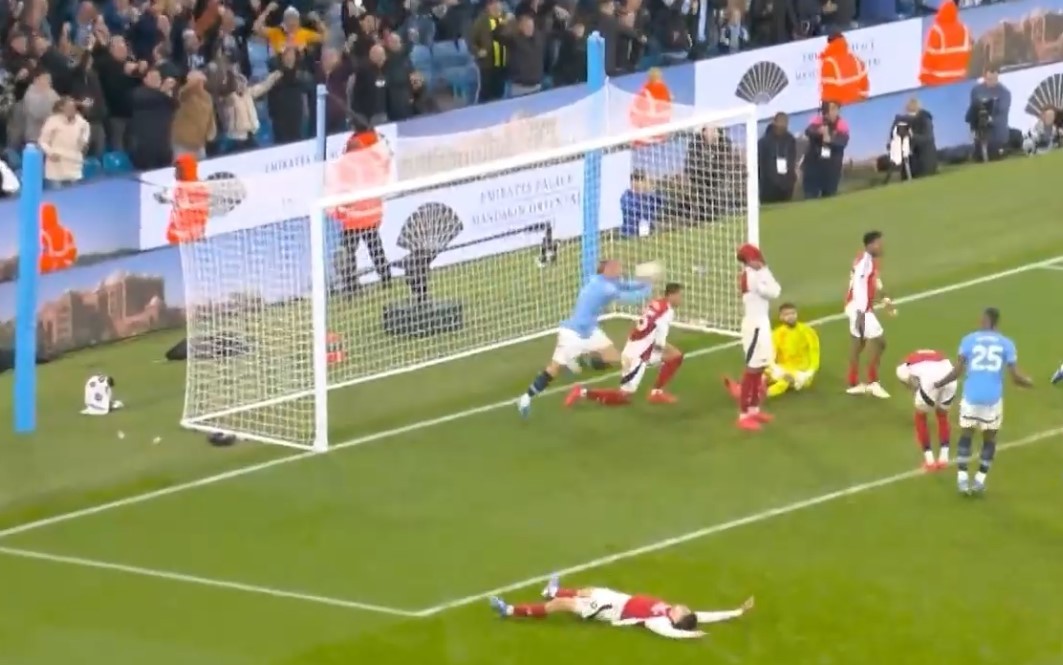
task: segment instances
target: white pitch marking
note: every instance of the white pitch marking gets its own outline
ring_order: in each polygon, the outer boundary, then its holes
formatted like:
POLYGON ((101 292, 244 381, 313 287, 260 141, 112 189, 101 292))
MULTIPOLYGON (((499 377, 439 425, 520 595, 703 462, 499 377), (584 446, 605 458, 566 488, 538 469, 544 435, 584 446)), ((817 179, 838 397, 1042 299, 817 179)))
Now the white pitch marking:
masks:
MULTIPOLYGON (((237 468, 211 476, 49 517, 0 530, 0 539, 33 530, 168 496, 196 488, 206 486, 296 461, 314 458, 326 453, 303 452, 237 468)), ((511 398, 474 408, 355 438, 330 447, 327 453, 338 451, 430 428, 503 408, 515 408, 515 399, 511 398)), ((1047 267, 1063 261, 1063 255, 1050 259, 1026 264, 980 277, 909 295, 893 300, 898 305, 915 302, 1047 267)), ((739 346, 740 342, 736 340, 696 350, 685 356, 690 358, 710 355, 739 346)), ((843 312, 813 320, 810 324, 816 326, 847 319, 843 312)), ((616 372, 581 381, 585 384, 601 382, 616 377, 616 372)), ((541 394, 554 394, 568 390, 572 385, 562 385, 541 394)))
POLYGON ((1041 266, 1042 269, 1057 271, 1063 271, 1063 264, 1057 263, 1051 263, 1046 265, 1041 266))
POLYGON ((409 618, 418 615, 413 612, 390 607, 279 589, 148 568, 79 557, 54 554, 17 548, 0 547, 0 555, 73 566, 104 570, 151 578, 243 592, 308 602, 348 609, 353 609, 409 618))
MULTIPOLYGON (((723 533, 745 526, 758 523, 893 484, 906 480, 927 475, 922 469, 915 469, 874 480, 857 484, 843 489, 773 508, 624 551, 598 558, 560 570, 514 582, 501 587, 449 601, 415 612, 415 616, 423 618, 482 601, 492 597, 546 582, 553 575, 567 576, 603 567, 614 563, 667 549, 696 540, 723 533)), ((1023 447, 1063 434, 1063 427, 1042 431, 999 446, 998 451, 1023 447)))

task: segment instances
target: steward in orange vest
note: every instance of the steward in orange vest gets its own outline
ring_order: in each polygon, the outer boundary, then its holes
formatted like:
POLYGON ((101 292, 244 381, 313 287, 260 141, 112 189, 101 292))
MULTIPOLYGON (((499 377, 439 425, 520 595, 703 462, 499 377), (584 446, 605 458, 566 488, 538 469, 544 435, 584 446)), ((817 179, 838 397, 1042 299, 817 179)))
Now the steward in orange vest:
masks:
POLYGON ((166 234, 167 242, 172 245, 196 241, 204 237, 210 212, 210 190, 206 184, 199 182, 198 173, 198 161, 193 154, 181 154, 174 160, 175 182, 172 193, 172 207, 166 234))
POLYGON ((40 210, 40 246, 39 269, 41 274, 47 273, 68 268, 75 264, 78 253, 74 237, 68 229, 60 224, 55 204, 43 203, 40 210))
POLYGON ((867 67, 862 60, 850 52, 847 42, 842 35, 836 34, 829 37, 826 47, 820 55, 820 79, 821 99, 823 103, 832 102, 842 105, 851 104, 866 100, 869 95, 869 83, 867 67))
POLYGON ((921 59, 920 81, 923 86, 933 86, 947 84, 967 79, 968 67, 972 52, 972 42, 968 29, 959 19, 959 11, 953 0, 945 0, 939 9, 933 23, 928 31, 921 59))
MULTIPOLYGON (((345 291, 349 294, 357 293, 360 288, 356 259, 356 252, 360 242, 364 241, 370 257, 382 283, 386 285, 391 281, 391 269, 379 232, 383 220, 384 202, 382 197, 373 197, 335 206, 327 212, 341 225, 342 258, 337 260, 336 271, 345 291)), ((389 147, 371 127, 363 126, 357 128, 347 141, 345 152, 330 165, 328 173, 328 191, 332 194, 350 193, 386 185, 390 179, 391 157, 389 147)))
MULTIPOLYGON (((672 98, 667 84, 663 81, 660 69, 653 68, 648 71, 646 82, 637 94, 631 105, 629 112, 629 120, 632 128, 639 129, 665 124, 671 120, 672 114, 672 98)), ((650 137, 632 142, 636 146, 642 146, 662 142, 667 137, 663 136, 650 137)))

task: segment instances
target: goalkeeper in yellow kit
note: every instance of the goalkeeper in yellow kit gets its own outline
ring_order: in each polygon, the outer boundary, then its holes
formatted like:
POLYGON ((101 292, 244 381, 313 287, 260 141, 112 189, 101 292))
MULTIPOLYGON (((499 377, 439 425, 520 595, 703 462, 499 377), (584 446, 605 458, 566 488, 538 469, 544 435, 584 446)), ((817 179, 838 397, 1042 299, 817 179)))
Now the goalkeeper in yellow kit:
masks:
MULTIPOLYGON (((798 320, 798 312, 796 306, 790 303, 783 303, 779 309, 780 324, 774 329, 772 334, 775 353, 775 359, 765 376, 766 392, 768 397, 775 397, 790 391, 800 391, 810 387, 820 366, 820 346, 818 334, 811 326, 798 320)), ((733 379, 725 376, 724 383, 731 395, 737 399, 739 386, 733 379)))

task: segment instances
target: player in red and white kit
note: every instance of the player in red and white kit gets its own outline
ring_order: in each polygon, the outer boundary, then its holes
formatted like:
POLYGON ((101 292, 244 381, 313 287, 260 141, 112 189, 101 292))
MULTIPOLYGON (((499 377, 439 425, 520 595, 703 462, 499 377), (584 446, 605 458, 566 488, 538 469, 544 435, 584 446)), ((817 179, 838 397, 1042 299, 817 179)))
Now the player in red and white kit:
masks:
POLYGON ((649 402, 669 404, 678 401, 675 396, 664 390, 682 364, 684 356, 679 349, 667 343, 667 336, 677 308, 682 301, 682 286, 677 283, 667 283, 663 296, 650 301, 633 328, 621 353, 621 379, 619 388, 587 388, 581 385, 574 386, 567 395, 564 404, 568 407, 585 398, 606 405, 625 405, 630 403, 631 397, 637 390, 648 367, 660 366, 654 385, 647 398, 649 402))
POLYGON ((878 369, 885 346, 884 330, 874 311, 877 297, 890 315, 896 314, 891 302, 882 292, 882 284, 879 273, 878 261, 882 253, 882 232, 871 231, 864 234, 863 239, 864 250, 860 253, 853 264, 845 304, 845 312, 849 322, 851 339, 847 393, 857 395, 869 394, 884 399, 889 397, 888 392, 883 389, 878 380, 878 369), (870 353, 866 383, 859 382, 860 358, 864 348, 870 346, 870 353))
POLYGON ((736 619, 754 608, 754 600, 751 596, 738 609, 721 611, 694 611, 683 605, 674 605, 647 595, 631 595, 605 588, 594 587, 577 589, 562 588, 556 575, 548 583, 542 594, 546 602, 512 605, 495 596, 490 599, 491 607, 504 618, 516 617, 542 618, 552 614, 573 614, 585 620, 595 620, 617 626, 643 626, 661 636, 677 639, 699 638, 705 634, 697 626, 736 619))
POLYGON ((775 361, 770 314, 771 300, 780 296, 781 288, 766 264, 762 252, 754 244, 744 244, 737 250, 737 260, 743 265, 739 278, 739 289, 743 303, 744 311, 741 329, 741 336, 745 367, 740 385, 739 398, 740 413, 737 423, 739 428, 751 431, 759 430, 762 424, 770 422, 771 417, 761 411, 759 407, 764 394, 762 389, 764 371, 775 361))
POLYGON ((947 467, 949 460, 950 431, 949 410, 957 391, 957 381, 952 381, 936 389, 936 384, 947 377, 953 370, 953 363, 941 352, 923 349, 910 353, 896 371, 897 378, 907 387, 913 391, 915 411, 914 422, 917 441, 923 451, 924 459, 923 469, 927 471, 937 471, 947 467), (930 437, 928 419, 930 412, 936 415, 939 446, 938 456, 935 460, 930 437))

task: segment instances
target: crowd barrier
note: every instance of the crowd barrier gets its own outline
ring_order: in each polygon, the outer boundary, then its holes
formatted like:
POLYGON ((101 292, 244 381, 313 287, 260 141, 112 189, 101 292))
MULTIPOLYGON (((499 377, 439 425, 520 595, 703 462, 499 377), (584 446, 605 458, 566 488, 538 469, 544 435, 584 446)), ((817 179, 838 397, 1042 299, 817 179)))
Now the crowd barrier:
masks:
MULTIPOLYGON (((170 208, 155 196, 173 182, 170 168, 48 192, 44 199, 56 205, 62 224, 72 232, 80 249, 75 267, 42 276, 38 288, 38 342, 46 352, 60 352, 183 324, 183 288, 178 250, 165 245, 164 229, 170 208)), ((1035 123, 1035 111, 1048 102, 1063 107, 1063 0, 1027 1, 973 8, 960 13, 975 43, 967 81, 934 88, 918 88, 920 50, 931 19, 913 19, 846 33, 853 50, 868 63, 872 100, 842 109, 852 131, 846 162, 869 165, 884 151, 890 125, 908 98, 915 95, 934 116, 938 148, 968 144, 968 127, 962 122, 971 87, 989 62, 998 66, 1013 98, 1008 124, 1023 131, 1035 123)), ((380 130, 386 140, 401 146, 393 166, 398 177, 406 178, 490 160, 507 151, 545 147, 566 139, 565 110, 579 104, 586 92, 579 86, 384 126, 380 130), (523 120, 522 131, 533 135, 524 147, 486 129, 501 131, 516 118, 523 120), (445 126, 447 139, 437 137, 445 126)), ((791 114, 791 130, 801 132, 818 105, 817 58, 824 40, 814 39, 668 68, 663 73, 676 103, 721 110, 747 100, 758 104, 763 119, 780 110, 791 114)), ((521 207, 533 199, 518 194, 535 187, 550 204, 552 219, 578 218, 580 174, 559 166, 474 183, 443 193, 463 218, 478 219, 469 232, 496 234, 507 224, 525 224, 521 207)), ((314 139, 205 161, 200 168, 201 177, 230 175, 250 182, 263 174, 308 173, 318 153, 314 139)), ((10 347, 13 337, 16 293, 13 281, 17 264, 16 201, 0 202, 0 217, 11 232, 0 233, 0 347, 10 347)), ((307 214, 307 188, 294 176, 288 186, 241 199, 236 193, 229 214, 246 214, 260 221, 281 221, 307 214)), ((417 199, 389 203, 381 231, 385 241, 395 235, 417 199)), ((451 257, 457 262, 512 249, 503 244, 475 244, 477 254, 451 257)), ((634 94, 645 80, 641 74, 611 80, 617 90, 634 94)), ((327 155, 339 154, 347 136, 328 137, 327 155)), ((610 177, 603 172, 603 187, 625 185, 627 176, 610 177)), ((604 161, 603 169, 627 173, 628 165, 604 161)), ((618 198, 618 192, 603 192, 603 200, 618 198)))

